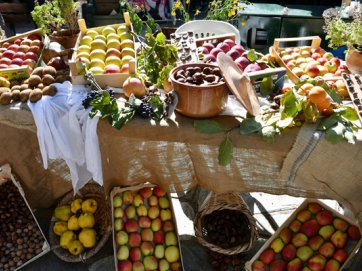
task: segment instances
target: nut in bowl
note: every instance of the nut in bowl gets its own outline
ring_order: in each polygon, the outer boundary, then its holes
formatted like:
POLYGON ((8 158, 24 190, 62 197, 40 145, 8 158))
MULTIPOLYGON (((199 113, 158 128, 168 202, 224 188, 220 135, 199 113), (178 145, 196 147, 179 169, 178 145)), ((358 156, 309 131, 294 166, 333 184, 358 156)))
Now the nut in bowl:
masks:
POLYGON ((174 90, 178 95, 178 102, 175 109, 180 113, 187 116, 197 118, 206 118, 215 116, 223 112, 226 106, 228 99, 229 90, 224 80, 221 75, 219 68, 214 65, 208 64, 195 63, 189 64, 181 65, 173 69, 170 74, 171 82, 174 90))

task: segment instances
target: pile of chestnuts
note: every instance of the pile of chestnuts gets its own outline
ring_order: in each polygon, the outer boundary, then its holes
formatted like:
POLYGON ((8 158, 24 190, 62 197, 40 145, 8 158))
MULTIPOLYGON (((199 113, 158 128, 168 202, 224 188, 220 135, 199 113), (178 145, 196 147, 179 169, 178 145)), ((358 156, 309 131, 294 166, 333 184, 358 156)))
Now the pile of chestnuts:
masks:
POLYGON ((186 67, 188 68, 178 70, 174 76, 176 81, 187 84, 204 86, 211 85, 215 85, 224 82, 224 80, 218 67, 208 67, 193 66, 189 67, 186 67))
POLYGON ((20 267, 25 263, 43 251, 44 237, 36 222, 32 213, 23 198, 18 189, 11 180, 8 180, 1 184, 0 185, 0 270, 9 271, 14 270, 20 267))
POLYGON ((209 249, 208 252, 208 257, 207 261, 212 265, 213 270, 217 270, 224 271, 229 270, 229 268, 230 264, 233 268, 232 270, 237 271, 244 271, 243 267, 246 261, 247 261, 247 257, 246 253, 243 252, 232 255, 226 255, 209 249))

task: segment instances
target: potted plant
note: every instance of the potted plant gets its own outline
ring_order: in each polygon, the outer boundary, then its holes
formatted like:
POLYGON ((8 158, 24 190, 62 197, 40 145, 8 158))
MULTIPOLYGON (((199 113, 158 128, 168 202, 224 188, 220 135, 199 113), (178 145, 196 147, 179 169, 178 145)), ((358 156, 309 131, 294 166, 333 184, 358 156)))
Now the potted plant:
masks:
POLYGON ((340 11, 334 8, 328 9, 324 11, 323 16, 325 22, 324 31, 326 34, 326 40, 330 40, 329 41, 328 47, 335 49, 342 46, 347 46, 346 55, 346 64, 350 71, 354 73, 362 74, 362 7, 359 3, 354 6, 352 13, 353 13, 353 20, 344 20, 341 15, 340 11))
POLYGON ((34 9, 31 13, 32 18, 36 24, 40 29, 42 35, 48 35, 51 40, 58 42, 66 48, 70 48, 74 47, 76 41, 79 33, 80 32, 78 24, 78 20, 80 17, 78 10, 80 6, 80 3, 73 0, 45 0, 44 4, 39 4, 37 0, 35 0, 35 5, 34 9))

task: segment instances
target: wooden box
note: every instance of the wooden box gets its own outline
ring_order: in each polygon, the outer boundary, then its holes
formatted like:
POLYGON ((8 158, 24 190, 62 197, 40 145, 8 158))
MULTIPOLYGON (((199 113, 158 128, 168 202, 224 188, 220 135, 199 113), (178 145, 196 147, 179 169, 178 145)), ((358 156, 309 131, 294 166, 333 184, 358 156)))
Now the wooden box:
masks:
MULTIPOLYGON (((283 229, 288 227, 292 221, 296 219, 297 214, 301 211, 307 209, 308 203, 317 203, 321 205, 323 209, 329 211, 333 214, 334 218, 341 218, 347 222, 351 225, 358 226, 356 222, 348 218, 317 199, 305 199, 302 203, 291 215, 278 229, 267 241, 259 250, 250 261, 247 262, 245 266, 247 271, 252 271, 252 265, 254 261, 258 260, 262 252, 266 249, 270 247, 270 245, 274 239, 278 238, 280 233, 283 229)), ((361 237, 359 240, 354 240, 349 239, 347 245, 343 248, 349 255, 344 264, 340 264, 340 270, 344 270, 344 267, 346 267, 349 260, 353 257, 356 250, 360 247, 362 243, 361 237)), ((281 258, 281 254, 275 254, 275 259, 281 258)), ((303 265, 307 266, 306 262, 303 261, 303 265)), ((319 251, 314 251, 315 256, 319 251)), ((269 267, 266 267, 265 270, 269 271, 269 267)))
MULTIPOLYGON (((133 196, 138 195, 142 188, 150 188, 154 196, 154 188, 158 186, 148 183, 135 186, 127 187, 116 187, 112 190, 110 194, 112 210, 112 223, 113 243, 114 253, 115 269, 119 271, 118 267, 121 261, 117 257, 117 253, 121 245, 117 244, 117 232, 123 231, 126 232, 126 222, 131 219, 127 219, 126 212, 126 207, 137 205, 136 203, 128 204, 123 203, 121 207, 125 213, 123 218, 117 218, 122 220, 124 224, 123 223, 119 231, 115 231, 119 229, 119 220, 115 223, 115 214, 114 197, 118 195, 122 196, 125 191, 130 191, 133 196)), ((183 270, 182 261, 181 249, 177 226, 174 209, 172 204, 172 200, 169 194, 165 193, 164 197, 168 199, 169 204, 169 208, 160 209, 160 211, 169 209, 171 212, 171 218, 170 220, 174 226, 174 232, 176 236, 177 240, 177 244, 173 245, 178 247, 179 253, 179 258, 176 262, 179 266, 177 270, 183 270)), ((160 242, 156 243, 154 239, 151 243, 155 249, 156 244, 163 246, 166 252, 167 247, 166 245, 166 241, 160 244, 160 242)), ((149 208, 151 207, 148 202, 148 199, 144 198, 144 206, 146 206, 148 212, 149 208)), ((166 239, 167 230, 162 229, 166 220, 162 220, 162 226, 160 231, 164 231, 165 239, 166 239)), ((137 213, 134 219, 138 224, 140 216, 138 216, 137 213)), ((130 249, 131 247, 128 241, 122 246, 126 246, 130 249)), ((142 228, 138 225, 137 232, 141 234, 142 228)), ((166 259, 166 257, 161 258, 157 258, 158 263, 159 262, 166 259)), ((142 254, 140 259, 141 263, 145 258, 145 255, 142 254)), ((130 252, 128 259, 126 259, 130 261, 132 257, 130 252)), ((156 220, 156 218, 150 218, 150 221, 156 220)), ((169 269, 171 270, 171 263, 169 263, 169 269)), ((145 242, 142 239, 141 244, 145 242)), ((152 231, 156 229, 153 227, 152 231)), ((155 257, 155 250, 153 254, 155 257)), ((162 217, 161 214, 158 218, 162 217)))

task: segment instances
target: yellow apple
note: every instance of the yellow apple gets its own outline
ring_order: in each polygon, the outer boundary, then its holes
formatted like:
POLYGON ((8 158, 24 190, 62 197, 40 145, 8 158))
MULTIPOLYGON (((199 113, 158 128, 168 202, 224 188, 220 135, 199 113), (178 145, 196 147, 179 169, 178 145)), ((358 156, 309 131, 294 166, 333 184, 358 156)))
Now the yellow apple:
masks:
POLYGON ((127 40, 122 41, 121 44, 121 49, 125 48, 129 48, 134 49, 134 44, 133 40, 125 39, 127 40))
POLYGON ((134 59, 135 58, 129 55, 125 55, 127 56, 122 57, 122 65, 128 64, 130 61, 134 59))
POLYGON ((80 242, 82 243, 85 248, 90 248, 95 246, 96 242, 96 238, 97 234, 95 230, 94 229, 86 228, 80 232, 78 237, 80 242))
POLYGON ((123 66, 122 65, 122 61, 119 57, 115 56, 110 56, 106 58, 105 63, 106 66, 110 64, 113 64, 118 66, 119 67, 123 66))
POLYGON ((124 32, 119 35, 121 41, 128 40, 126 39, 133 40, 133 37, 131 33, 129 32, 124 32))
POLYGON ((86 35, 82 37, 80 41, 79 45, 86 45, 90 46, 93 40, 91 36, 86 35))
POLYGON ((97 35, 94 39, 95 40, 100 39, 104 41, 105 43, 106 41, 107 40, 105 36, 101 34, 97 35))
POLYGON ((100 59, 104 61, 106 58, 106 52, 104 50, 100 49, 96 49, 92 51, 91 50, 90 56, 89 54, 90 60, 91 60, 95 58, 96 58, 100 59))
POLYGON ((107 45, 105 41, 100 39, 97 39, 93 40, 90 47, 91 47, 91 51, 95 50, 96 49, 100 49, 104 51, 108 50, 107 49, 107 45))
POLYGON ((90 36, 90 38, 91 36, 93 40, 98 34, 99 36, 99 34, 96 30, 92 29, 89 29, 88 31, 87 29, 86 35, 90 36))
POLYGON ((113 27, 109 26, 105 26, 107 27, 103 28, 102 33, 102 35, 106 37, 111 33, 116 33, 116 31, 113 27))
POLYGON ((90 54, 86 52, 79 52, 78 54, 77 52, 76 58, 82 58, 89 59, 90 58, 90 54))
POLYGON ((107 42, 109 42, 111 40, 118 40, 119 42, 119 38, 118 34, 114 33, 111 33, 107 35, 107 42))
POLYGON ((121 53, 122 59, 123 57, 128 55, 129 56, 135 57, 135 53, 134 49, 130 48, 127 48, 127 47, 121 50, 121 53))
POLYGON ((84 212, 88 212, 92 214, 94 214, 96 211, 98 207, 98 204, 96 200, 92 198, 89 198, 85 200, 82 203, 82 211, 84 212))
POLYGON ((91 47, 87 45, 80 45, 77 50, 79 51, 77 52, 85 52, 90 53, 91 49, 91 47))
POLYGON ((115 48, 116 49, 121 50, 121 44, 119 40, 109 40, 107 43, 107 50, 111 48, 115 48))
POLYGON ((131 30, 125 25, 120 25, 117 29, 117 33, 119 36, 123 33, 125 32, 129 32, 131 30))
POLYGON ((100 67, 98 68, 104 69, 105 65, 104 61, 100 59, 96 58, 95 58, 91 60, 90 65, 91 68, 96 67, 100 67))
POLYGON ((91 72, 93 72, 91 73, 95 75, 100 74, 104 74, 104 69, 100 67, 92 67, 88 70, 91 72))

